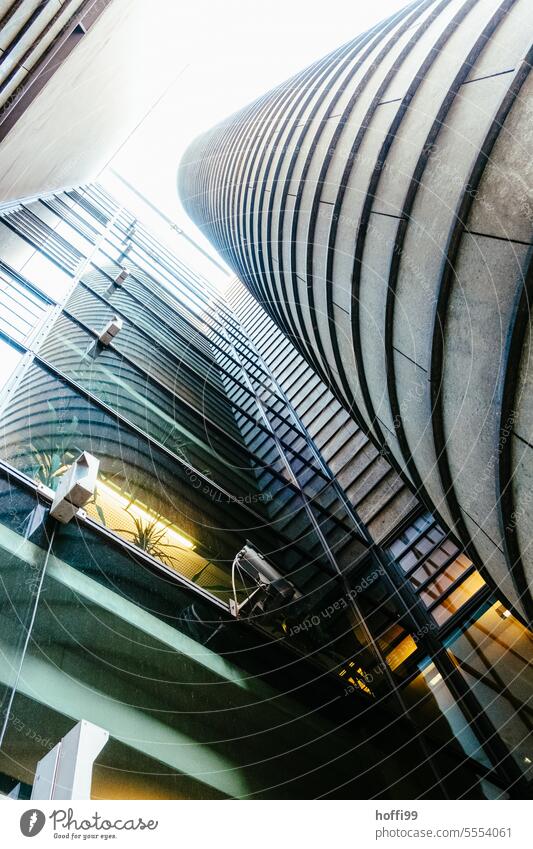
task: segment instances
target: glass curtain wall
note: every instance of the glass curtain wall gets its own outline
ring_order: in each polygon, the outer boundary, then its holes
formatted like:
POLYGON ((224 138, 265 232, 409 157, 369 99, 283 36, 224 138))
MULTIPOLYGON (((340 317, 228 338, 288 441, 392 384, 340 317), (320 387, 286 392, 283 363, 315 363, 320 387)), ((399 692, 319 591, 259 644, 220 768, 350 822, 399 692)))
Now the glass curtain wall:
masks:
MULTIPOLYGON (((312 703, 311 718, 340 698, 334 670, 349 651, 340 644, 351 637, 350 651, 366 654, 361 669, 375 662, 366 637, 350 620, 309 655, 301 644, 287 656, 271 637, 277 626, 238 624, 229 617, 230 564, 247 540, 289 576, 305 597, 332 583, 331 571, 302 502, 293 502, 272 524, 272 502, 297 489, 276 452, 266 459, 247 445, 236 418, 237 402, 228 397, 216 344, 205 335, 205 318, 192 286, 202 288, 186 269, 174 267, 170 279, 163 250, 154 268, 153 245, 141 249, 143 232, 134 239, 129 215, 96 189, 67 194, 16 210, 2 218, 3 266, 10 303, 32 302, 25 325, 8 309, 4 338, 16 367, 6 373, 2 402, 1 454, 5 471, 7 489, 13 493, 19 480, 28 482, 27 533, 46 535, 30 505, 39 496, 43 517, 63 473, 83 449, 91 452, 101 461, 95 496, 76 523, 58 529, 37 609, 25 592, 17 610, 6 593, 5 624, 14 642, 5 676, 6 738, 2 762, 4 773, 29 781, 38 739, 55 739, 81 713, 111 729, 113 742, 99 767, 106 792, 120 793, 120 770, 137 762, 148 793, 157 792, 146 774, 163 775, 164 792, 217 796, 276 795, 287 781, 299 783, 295 795, 319 795, 320 788, 334 789, 346 762, 342 785, 348 788, 354 778, 351 749, 364 753, 365 772, 375 771, 375 790, 381 792, 379 765, 387 755, 376 735, 380 708, 365 715, 369 744, 343 736, 342 727, 367 711, 372 692, 367 686, 359 688, 357 710, 339 701, 340 729, 300 717, 302 710, 287 704, 280 720, 262 703, 283 701, 285 691, 312 703), (169 627, 188 637, 243 696, 219 680, 213 689, 204 667, 192 677, 181 707, 174 701, 184 673, 173 652, 179 649, 169 627), (130 720, 149 729, 163 715, 166 723, 155 727, 152 750, 140 748, 141 736, 123 734, 132 706, 138 713, 130 720), (98 342, 103 327, 117 315, 123 326, 111 346, 98 342), (190 747, 197 746, 196 760, 168 760, 167 744, 190 747), (289 768, 292 735, 300 754, 289 768), (203 692, 208 723, 199 719, 203 692), (35 738, 28 743, 22 729, 33 729, 35 738), (19 634, 10 625, 10 615, 20 622, 19 634), (303 776, 311 763, 312 787, 303 776), (124 693, 119 712, 111 706, 124 693), (112 640, 113 658, 105 652, 112 640), (116 282, 125 268, 129 276, 116 282)), ((31 540, 31 562, 43 565, 48 549, 31 540)), ((20 551, 19 540, 5 541, 11 551, 20 551)), ((27 567, 10 569, 13 580, 27 567)), ((399 779, 401 770, 390 764, 391 773, 399 779)))
MULTIPOLYGON (((349 757, 366 733, 370 774, 381 759, 386 775, 375 789, 398 799, 411 787, 414 795, 496 795, 527 767, 528 751, 508 713, 524 696, 510 680, 499 681, 501 701, 493 708, 481 659, 471 662, 464 641, 481 646, 479 629, 462 627, 455 613, 472 614, 472 599, 491 613, 490 594, 482 582, 472 587, 478 573, 427 518, 391 539, 388 553, 372 545, 358 517, 234 314, 211 283, 188 269, 100 187, 86 187, 18 208, 0 220, 2 296, 0 339, 5 346, 0 453, 6 470, 16 469, 41 497, 39 515, 34 504, 13 531, 23 538, 30 528, 32 558, 44 565, 50 533, 41 517, 66 467, 85 449, 100 459, 97 488, 82 523, 61 529, 53 543, 54 568, 44 577, 51 604, 40 605, 35 621, 36 641, 53 656, 60 641, 58 610, 75 608, 73 591, 56 577, 61 573, 77 584, 81 575, 124 600, 130 629, 135 606, 208 649, 208 653, 251 670, 253 677, 333 712, 342 738, 341 750, 353 767, 344 792, 360 771, 349 757), (234 622, 228 613, 233 558, 247 541, 268 559, 302 596, 248 622, 234 622), (104 327, 118 317, 122 327, 108 346, 98 341, 104 327), (509 731, 494 731, 503 716, 508 716, 509 731), (485 722, 475 716, 481 704, 485 705, 485 722)), ((96 659, 79 687, 92 687, 92 675, 102 679, 98 691, 114 699, 94 624, 102 617, 99 593, 81 581, 91 598, 79 637, 96 659)), ((19 608, 6 605, 6 625, 15 617, 10 677, 6 671, 4 701, 10 700, 34 607, 23 592, 19 608)), ((206 784, 198 771, 174 762, 164 769, 188 775, 187 782, 164 784, 171 793, 244 795, 273 777, 242 785, 206 784)), ((157 699, 169 704, 168 687, 148 695, 135 676, 148 677, 147 661, 125 660, 125 649, 118 668, 132 686, 132 700, 153 718, 157 699)), ((21 718, 32 709, 28 694, 18 687, 15 698, 21 718)), ((162 753, 135 750, 149 773, 162 753)), ((120 735, 114 735, 118 764, 128 762, 120 735)), ((155 622, 154 651, 169 654, 155 622)), ((27 657, 28 670, 38 675, 33 643, 27 657)), ((191 718, 192 739, 204 746, 206 740, 191 718)), ((500 653, 511 650, 511 637, 500 636, 500 653)), ((237 597, 244 601, 249 590, 238 580, 237 597)), ((529 714, 521 708, 518 719, 526 729, 529 714)), ((484 666, 493 669, 497 658, 491 655, 484 666)), ((137 646, 140 631, 126 638, 137 646)), ((517 655, 527 659, 525 642, 517 655)))

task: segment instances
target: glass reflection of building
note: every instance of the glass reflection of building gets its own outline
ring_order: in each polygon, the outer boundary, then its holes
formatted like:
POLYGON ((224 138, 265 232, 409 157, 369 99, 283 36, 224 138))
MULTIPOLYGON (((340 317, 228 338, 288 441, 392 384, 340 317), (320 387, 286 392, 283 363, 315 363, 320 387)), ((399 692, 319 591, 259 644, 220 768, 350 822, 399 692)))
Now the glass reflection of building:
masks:
POLYGON ((531 759, 531 641, 524 624, 495 598, 469 560, 397 479, 384 458, 374 456, 318 379, 255 303, 235 285, 227 297, 185 265, 100 187, 90 186, 5 210, 0 223, 0 344, 4 370, 0 478, 2 743, 0 747, 1 793, 20 781, 30 786, 36 761, 80 717, 106 727, 112 737, 96 765, 93 791, 100 798, 447 797, 490 798, 525 794, 531 759), (230 617, 231 562, 247 540, 302 593, 298 600, 238 621, 230 617), (59 526, 47 514, 61 472, 85 449, 101 461, 95 497, 75 521, 59 526), (97 341, 103 327, 116 314, 124 324, 110 346, 97 341))

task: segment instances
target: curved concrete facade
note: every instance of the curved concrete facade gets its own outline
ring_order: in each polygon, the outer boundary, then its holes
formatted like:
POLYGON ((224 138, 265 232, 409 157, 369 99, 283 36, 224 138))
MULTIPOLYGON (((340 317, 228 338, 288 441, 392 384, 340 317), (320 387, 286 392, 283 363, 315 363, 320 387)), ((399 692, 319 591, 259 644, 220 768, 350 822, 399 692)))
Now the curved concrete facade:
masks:
POLYGON ((453 529, 488 580, 522 613, 531 614, 530 584, 533 579, 533 414, 529 298, 533 290, 531 165, 533 156, 531 51, 533 24, 529 0, 421 0, 333 52, 201 137, 188 149, 180 169, 180 195, 190 215, 378 446, 382 447, 428 505, 453 529))

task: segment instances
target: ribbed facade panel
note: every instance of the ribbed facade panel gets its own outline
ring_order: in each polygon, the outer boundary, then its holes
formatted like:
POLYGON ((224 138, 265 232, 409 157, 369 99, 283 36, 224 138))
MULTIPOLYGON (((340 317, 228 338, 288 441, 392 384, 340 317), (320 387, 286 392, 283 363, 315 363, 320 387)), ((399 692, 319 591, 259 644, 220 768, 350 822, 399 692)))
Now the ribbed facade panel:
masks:
POLYGON ((532 612, 529 585, 533 576, 530 492, 533 472, 528 330, 532 279, 531 112, 531 50, 533 22, 529 0, 424 0, 414 3, 295 76, 192 143, 179 170, 180 194, 191 216, 351 414, 362 432, 390 457, 398 472, 456 534, 490 581, 521 611, 532 612))
POLYGON ((418 503, 411 491, 293 346, 239 281, 234 281, 227 293, 228 300, 257 350, 309 433, 319 451, 374 540, 379 541, 389 537, 408 515, 417 509, 418 503))

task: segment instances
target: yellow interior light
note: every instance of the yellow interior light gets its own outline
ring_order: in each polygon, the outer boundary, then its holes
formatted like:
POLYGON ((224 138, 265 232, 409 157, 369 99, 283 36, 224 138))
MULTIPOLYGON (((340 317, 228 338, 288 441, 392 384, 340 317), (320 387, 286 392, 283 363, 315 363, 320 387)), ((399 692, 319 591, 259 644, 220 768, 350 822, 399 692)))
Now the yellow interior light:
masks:
POLYGON ((411 635, 407 634, 395 648, 386 655, 385 659, 391 671, 395 671, 399 667, 417 650, 417 644, 411 635))
POLYGON ((98 493, 103 495, 106 500, 108 499, 118 507, 128 512, 131 516, 148 523, 154 523, 158 531, 165 532, 169 544, 190 550, 194 550, 195 544, 172 525, 164 522, 149 512, 127 498, 113 487, 99 479, 97 487, 98 493))

